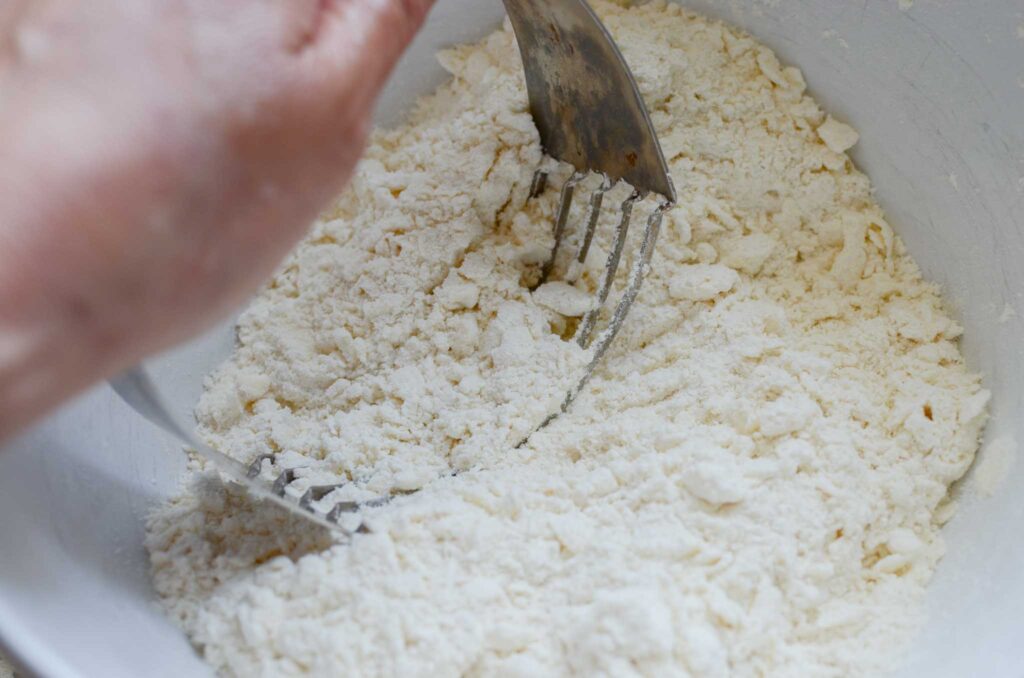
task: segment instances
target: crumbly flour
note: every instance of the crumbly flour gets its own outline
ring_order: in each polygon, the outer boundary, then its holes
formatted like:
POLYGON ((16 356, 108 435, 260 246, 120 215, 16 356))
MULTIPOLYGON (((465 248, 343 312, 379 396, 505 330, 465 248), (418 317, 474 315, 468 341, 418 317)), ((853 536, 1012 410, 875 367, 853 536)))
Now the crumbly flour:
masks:
MULTIPOLYGON (((647 283, 618 341, 572 409, 516 450, 513 445, 555 408, 588 356, 564 339, 585 304, 563 287, 530 294, 527 283, 549 250, 554 191, 528 203, 527 188, 541 157, 510 30, 439 55, 453 80, 417 105, 405 126, 376 133, 354 184, 306 239, 241 320, 236 355, 210 379, 198 411, 203 433, 216 446, 245 461, 265 451, 308 466, 306 482, 349 477, 355 494, 424 486, 424 490, 364 514, 373 531, 345 544, 197 474, 190 490, 153 516, 148 540, 156 586, 170 612, 221 674, 241 676, 867 676, 889 669, 917 621, 920 598, 944 549, 939 527, 953 513, 946 491, 973 460, 989 396, 963 365, 956 343, 960 331, 887 224, 866 180, 844 153, 858 137, 807 97, 802 75, 744 33, 658 1, 634 7, 596 2, 639 80, 679 189, 679 205, 667 217, 647 283)), ((594 251, 578 288, 593 286, 603 253, 594 251)))

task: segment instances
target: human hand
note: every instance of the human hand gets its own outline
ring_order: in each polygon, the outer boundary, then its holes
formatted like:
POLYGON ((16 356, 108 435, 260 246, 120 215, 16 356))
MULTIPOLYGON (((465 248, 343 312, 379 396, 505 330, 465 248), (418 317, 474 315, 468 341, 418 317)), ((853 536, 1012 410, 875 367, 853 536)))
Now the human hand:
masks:
POLYGON ((163 0, 7 0, 0 10, 0 439, 78 390, 192 334, 241 302, 271 271, 325 205, 345 185, 360 154, 376 96, 433 0, 163 0))

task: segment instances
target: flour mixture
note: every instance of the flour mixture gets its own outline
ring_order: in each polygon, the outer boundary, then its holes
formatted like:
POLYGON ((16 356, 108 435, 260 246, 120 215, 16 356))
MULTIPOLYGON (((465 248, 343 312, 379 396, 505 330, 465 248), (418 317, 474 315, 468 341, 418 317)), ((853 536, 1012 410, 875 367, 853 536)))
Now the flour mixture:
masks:
MULTIPOLYGON (((944 549, 939 527, 954 511, 946 491, 974 459, 988 398, 957 352, 960 327, 948 317, 872 198, 870 184, 845 155, 858 135, 807 97, 801 73, 737 30, 658 1, 633 8, 595 3, 639 80, 679 190, 679 205, 667 216, 649 279, 618 341, 572 409, 517 450, 512 446, 555 408, 588 356, 563 338, 573 326, 566 295, 531 294, 526 283, 550 250, 554 193, 527 202, 528 185, 541 156, 511 31, 439 55, 453 80, 418 104, 403 127, 376 133, 354 184, 310 234, 241 320, 236 354, 211 378, 197 413, 209 442, 245 462, 266 451, 307 466, 306 480, 349 478, 355 494, 424 487, 364 516, 374 530, 343 546, 287 515, 229 492, 197 473, 189 491, 152 517, 149 540, 155 583, 168 609, 215 668, 232 676, 868 676, 892 667, 918 619, 921 596, 944 549)), ((594 251, 579 289, 592 285, 604 253, 594 251)))

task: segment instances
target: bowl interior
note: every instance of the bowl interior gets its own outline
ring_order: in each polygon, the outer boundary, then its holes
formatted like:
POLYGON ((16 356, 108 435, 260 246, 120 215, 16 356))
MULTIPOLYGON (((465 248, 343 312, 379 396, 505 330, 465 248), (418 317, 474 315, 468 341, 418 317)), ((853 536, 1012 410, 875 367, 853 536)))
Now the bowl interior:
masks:
MULTIPOLYGON (((783 61, 802 67, 812 93, 830 111, 862 132, 854 160, 871 176, 890 221, 929 278, 939 283, 966 331, 962 347, 972 368, 982 372, 994 398, 989 436, 1024 440, 1024 420, 1018 418, 1024 394, 1024 354, 1021 349, 1024 283, 1024 105, 1024 15, 1017 0, 991 0, 981 5, 926 2, 849 3, 842 0, 753 0, 724 3, 719 0, 686 0, 686 6, 744 27, 775 50, 783 61)), ((181 636, 155 609, 142 544, 144 515, 153 502, 174 492, 184 465, 176 442, 137 418, 105 386, 86 396, 0 455, 0 638, 19 662, 46 676, 210 675, 181 636)), ((1024 520, 1024 465, 1017 464, 992 498, 977 499, 965 482, 960 512, 947 528, 948 551, 929 594, 929 622, 916 641, 902 675, 963 676, 984 665, 986 676, 1017 676, 1024 661, 1024 625, 1017 611, 1024 606, 1024 543, 1004 536, 1024 520)), ((379 107, 380 122, 396 122, 413 98, 434 88, 445 76, 431 55, 442 46, 479 37, 501 20, 500 2, 440 0, 425 30, 401 64, 379 107)), ((228 321, 196 341, 150 362, 148 366, 175 415, 187 421, 200 392, 203 376, 228 355, 235 337, 228 321)))

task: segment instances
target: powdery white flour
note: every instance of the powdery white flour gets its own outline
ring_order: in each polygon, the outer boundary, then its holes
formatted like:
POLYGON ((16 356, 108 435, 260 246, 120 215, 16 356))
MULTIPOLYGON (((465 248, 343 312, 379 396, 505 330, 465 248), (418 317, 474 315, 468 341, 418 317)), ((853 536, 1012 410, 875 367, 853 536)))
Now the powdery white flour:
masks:
MULTIPOLYGON (((572 409, 517 450, 511 446, 555 408, 587 357, 563 338, 586 301, 563 287, 531 294, 524 284, 549 250, 554 193, 527 203, 527 186, 541 156, 510 30, 440 54, 453 80, 417 106, 405 126, 376 133, 353 186, 312 232, 242 319, 236 355, 212 377, 198 411, 204 436, 245 462, 265 451, 308 466, 306 482, 346 476, 357 494, 425 485, 424 489, 364 515, 374 530, 345 545, 270 507, 259 506, 198 474, 191 489, 153 516, 148 540, 155 581, 168 610, 221 674, 244 676, 867 676, 890 668, 918 620, 920 598, 944 549, 939 525, 952 514, 946 491, 973 460, 989 396, 964 366, 955 342, 960 332, 883 218, 865 178, 843 153, 858 137, 804 94, 802 74, 743 33, 660 1, 633 7, 595 2, 639 80, 679 188, 679 206, 668 215, 647 283, 619 339, 572 409)), ((578 288, 588 290, 602 261, 595 251, 578 288)))

